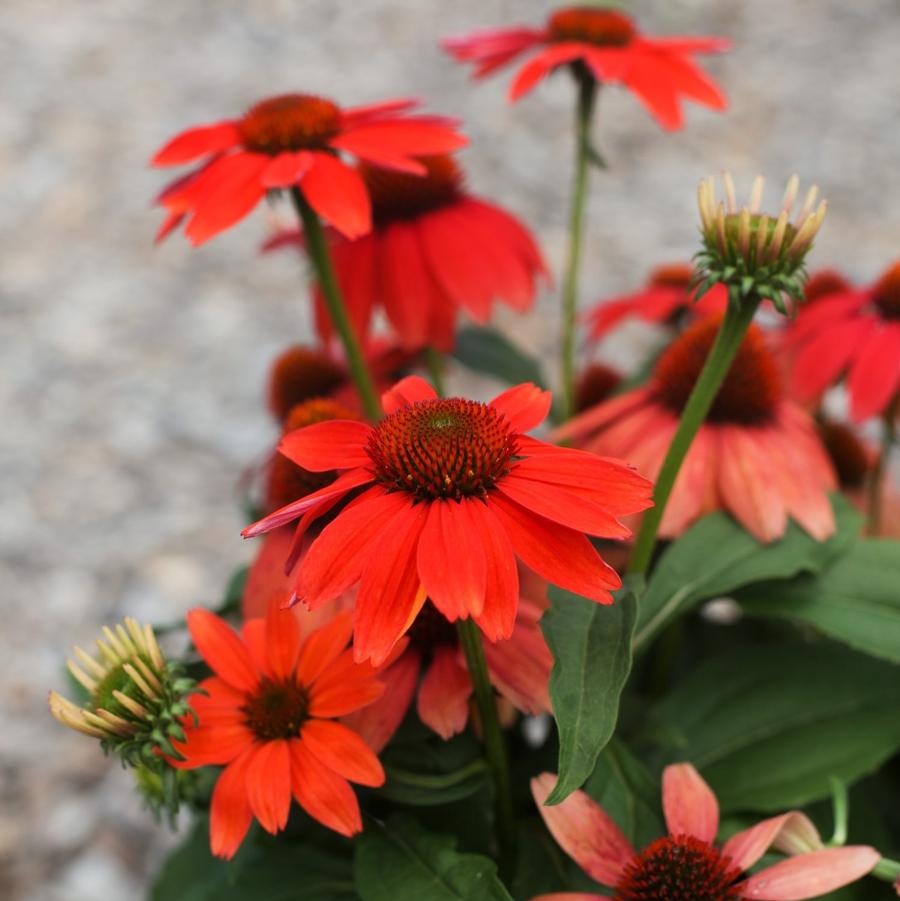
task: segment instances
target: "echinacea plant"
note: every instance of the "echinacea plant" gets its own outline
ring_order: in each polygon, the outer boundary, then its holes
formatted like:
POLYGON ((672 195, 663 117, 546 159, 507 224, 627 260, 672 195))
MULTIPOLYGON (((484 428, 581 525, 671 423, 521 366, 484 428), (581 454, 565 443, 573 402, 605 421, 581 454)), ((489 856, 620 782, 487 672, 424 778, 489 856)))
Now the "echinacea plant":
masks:
MULTIPOLYGON (((562 272, 556 392, 543 365, 491 320, 540 310, 543 349, 558 331, 538 301, 554 280, 538 239, 548 224, 521 222, 516 197, 497 201, 469 191, 456 152, 466 144, 458 120, 414 111, 419 101, 395 100, 347 108, 303 90, 262 99, 239 117, 187 129, 163 145, 152 164, 193 167, 156 198, 167 214, 159 239, 180 228, 198 246, 249 216, 263 198, 288 197, 297 216, 252 243, 266 251, 288 246, 309 264, 306 336, 286 336, 263 388, 273 430, 241 477, 251 564, 237 568, 216 610, 197 607, 157 632, 130 619, 103 634, 95 657, 77 649, 69 670, 84 692, 77 702, 51 691, 51 714, 122 759, 151 808, 192 812, 195 829, 165 863, 151 894, 155 901, 307 899, 314 901, 799 901, 806 898, 867 899, 900 884, 897 790, 900 755, 900 493, 892 482, 900 386, 900 269, 896 263, 868 287, 856 288, 837 259, 806 281, 806 265, 827 210, 814 187, 798 205, 799 180, 792 176, 779 208, 765 208, 761 176, 741 207, 731 175, 699 184, 699 249, 693 222, 670 223, 680 263, 657 266, 635 291, 590 287, 602 300, 578 315, 579 273, 588 242, 584 227, 589 170, 606 164, 593 145, 594 113, 603 88, 624 86, 668 132, 684 127, 683 101, 724 112, 725 93, 694 59, 731 46, 719 37, 648 36, 624 10, 591 4, 554 10, 541 26, 504 27, 442 42, 480 78, 521 60, 509 93, 514 101, 557 72, 575 87, 575 144, 567 260, 562 272), (883 430, 879 453, 855 424, 878 416, 883 430), (626 333, 650 324, 658 346, 642 352, 626 333), (845 381, 851 422, 839 416, 845 381)), ((656 215, 634 192, 634 217, 656 215)), ((648 269, 665 248, 641 246, 648 269)))

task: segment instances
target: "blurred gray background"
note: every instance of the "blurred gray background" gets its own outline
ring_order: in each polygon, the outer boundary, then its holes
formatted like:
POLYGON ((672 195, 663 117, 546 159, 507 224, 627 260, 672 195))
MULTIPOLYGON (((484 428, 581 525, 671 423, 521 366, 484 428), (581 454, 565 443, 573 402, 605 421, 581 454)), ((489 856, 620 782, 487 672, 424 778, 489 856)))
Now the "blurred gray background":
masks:
MULTIPOLYGON (((439 37, 506 22, 538 23, 552 7, 541 0, 353 0, 4 0, 0 7, 0 301, 2 356, 0 454, 0 577, 3 620, 0 677, 0 898, 34 901, 129 901, 140 897, 170 838, 139 809, 126 776, 90 742, 58 726, 46 712, 46 691, 64 687, 61 664, 71 642, 90 643, 98 625, 130 614, 153 621, 171 621, 192 604, 216 601, 229 570, 250 554, 240 538, 235 481, 275 436, 261 400, 267 364, 289 340, 309 338, 310 320, 298 260, 288 253, 261 259, 254 249, 267 232, 264 212, 196 251, 179 236, 156 248, 151 241, 161 216, 149 204, 168 174, 147 169, 147 158, 166 139, 184 126, 236 115, 256 99, 289 90, 318 92, 348 105, 410 94, 428 98, 429 109, 462 116, 473 142, 464 157, 472 189, 511 207, 534 227, 556 272, 563 257, 571 140, 571 85, 557 77, 513 108, 504 101, 507 74, 478 85, 435 48, 439 37)), ((772 203, 792 171, 820 183, 831 207, 812 265, 838 265, 859 279, 869 279, 900 252, 900 4, 895 0, 668 0, 634 4, 648 33, 710 33, 733 37, 735 50, 705 63, 731 95, 726 116, 691 107, 686 131, 664 134, 629 95, 615 88, 602 95, 598 141, 612 169, 593 178, 583 301, 638 285, 652 264, 689 257, 695 249, 695 186, 703 174, 732 168, 745 186, 758 170, 772 177, 772 203)), ((531 320, 500 317, 518 341, 549 360, 555 342, 554 296, 546 295, 531 320)), ((610 351, 625 363, 630 351, 624 343, 610 351)))

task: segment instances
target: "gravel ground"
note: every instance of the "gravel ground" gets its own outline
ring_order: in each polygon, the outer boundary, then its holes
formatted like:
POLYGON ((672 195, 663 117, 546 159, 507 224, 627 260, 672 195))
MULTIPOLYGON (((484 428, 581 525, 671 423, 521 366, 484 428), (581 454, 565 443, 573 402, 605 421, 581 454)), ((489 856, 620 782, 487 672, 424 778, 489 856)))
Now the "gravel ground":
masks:
MULTIPOLYGON (((503 102, 505 78, 478 87, 434 49, 437 37, 506 21, 538 21, 550 7, 538 0, 463 0, 446 4, 394 0, 192 0, 5 0, 0 8, 0 171, 2 404, 0 526, 3 631, 0 655, 0 898, 34 901, 129 901, 140 897, 170 838, 139 809, 124 774, 89 742, 57 726, 46 711, 46 689, 65 686, 60 663, 70 642, 90 643, 98 625, 128 613, 154 621, 174 619, 192 604, 215 600, 230 568, 249 554, 239 537, 234 483, 274 436, 260 400, 266 366, 287 340, 310 336, 298 262, 287 255, 260 259, 253 251, 267 227, 261 213, 199 251, 178 239, 154 249, 151 239, 159 218, 147 207, 163 179, 145 160, 163 140, 185 125, 233 115, 261 96, 293 89, 320 92, 348 104, 413 93, 428 98, 432 109, 465 117, 473 145, 465 154, 472 187, 519 212, 535 227, 557 272, 564 248, 565 196, 571 145, 569 84, 557 78, 515 108, 503 102)), ((700 176, 727 166, 748 179, 759 170, 781 182, 794 171, 821 184, 832 205, 814 262, 837 264, 867 279, 896 255, 900 221, 900 121, 898 115, 900 12, 896 0, 754 0, 674 0, 637 4, 647 30, 725 34, 735 38, 736 51, 708 64, 733 99, 727 117, 692 108, 686 131, 666 136, 624 92, 610 91, 602 99, 600 143, 613 169, 593 181, 584 299, 634 286, 653 263, 688 257, 695 248, 694 188, 700 176)), ((520 342, 548 358, 556 327, 549 295, 528 322, 501 317, 520 342)), ((634 345, 610 349, 624 363, 634 345)))

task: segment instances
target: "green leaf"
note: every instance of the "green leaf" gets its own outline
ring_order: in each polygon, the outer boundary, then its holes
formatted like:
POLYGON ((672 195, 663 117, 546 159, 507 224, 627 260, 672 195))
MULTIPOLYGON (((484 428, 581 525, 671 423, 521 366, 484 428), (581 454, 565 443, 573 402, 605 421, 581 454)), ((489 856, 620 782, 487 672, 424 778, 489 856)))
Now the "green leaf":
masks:
POLYGON ((631 642, 636 613, 635 588, 625 587, 616 593, 614 605, 605 606, 553 586, 549 590, 551 606, 541 621, 542 630, 555 660, 550 679, 549 689, 560 742, 557 783, 546 802, 557 804, 582 785, 594 770, 599 754, 612 736, 617 719, 620 695, 631 668, 631 642))
POLYGON ((783 810, 831 796, 830 776, 850 784, 876 769, 900 747, 900 669, 829 642, 812 645, 787 643, 779 646, 748 647, 704 661, 672 690, 653 712, 650 720, 668 745, 663 752, 666 759, 689 761, 698 767, 713 787, 725 812, 740 810, 767 811, 783 810))
POLYGON ((717 597, 746 585, 766 580, 788 578, 802 572, 818 572, 835 557, 846 550, 859 532, 860 515, 839 494, 832 497, 837 525, 836 534, 826 542, 817 542, 791 521, 783 538, 766 546, 760 543, 727 514, 718 512, 702 518, 665 551, 654 570, 641 600, 634 640, 635 651, 642 650, 673 620, 705 600, 717 597))
POLYGON ((885 539, 858 540, 847 553, 837 558, 816 575, 806 575, 790 581, 768 582, 749 587, 737 595, 747 614, 804 622, 833 638, 866 653, 900 664, 900 541, 885 539))
POLYGON ((613 738, 600 755, 596 768, 583 788, 603 808, 622 830, 636 848, 644 847, 665 833, 661 815, 661 804, 659 782, 651 776, 642 762, 618 739, 613 738))
POLYGON ((361 901, 490 901, 512 901, 511 897, 498 878, 495 865, 489 858, 474 854, 462 854, 456 851, 456 838, 429 832, 412 819, 402 815, 391 818, 386 825, 370 825, 357 841, 354 868, 356 889, 361 901))
POLYGON ((539 363, 516 346, 503 335, 490 327, 470 326, 462 329, 458 334, 453 356, 466 367, 474 371, 493 376, 513 386, 525 382, 532 382, 543 387, 546 383, 539 363))
POLYGON ((291 841, 283 835, 277 839, 254 832, 244 843, 233 861, 225 861, 212 857, 209 848, 208 819, 201 818, 184 841, 167 859, 150 892, 150 901, 353 901, 356 897, 350 860, 324 851, 314 846, 291 841))

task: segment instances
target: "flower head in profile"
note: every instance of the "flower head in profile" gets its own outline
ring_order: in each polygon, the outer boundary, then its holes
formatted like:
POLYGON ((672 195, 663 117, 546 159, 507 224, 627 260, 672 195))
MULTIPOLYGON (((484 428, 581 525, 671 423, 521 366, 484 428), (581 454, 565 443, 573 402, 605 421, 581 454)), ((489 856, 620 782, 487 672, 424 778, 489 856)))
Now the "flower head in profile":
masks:
POLYGON ((106 750, 119 754, 126 763, 136 767, 142 765, 158 770, 162 760, 161 753, 178 757, 173 742, 185 735, 180 722, 192 710, 186 698, 196 688, 196 683, 183 675, 178 665, 165 659, 150 625, 142 625, 130 618, 113 628, 103 627, 103 638, 96 640, 98 653, 92 656, 77 646, 74 650, 75 661, 68 661, 69 672, 87 693, 86 702, 79 705, 52 691, 49 696, 50 712, 60 723, 100 740, 106 750))
MULTIPOLYGON (((447 154, 419 159, 426 172, 420 176, 363 164, 357 167, 371 197, 373 228, 369 233, 349 241, 335 234, 332 249, 336 272, 353 321, 361 335, 367 333, 375 304, 382 307, 403 348, 414 350, 428 345, 447 351, 453 350, 457 315, 462 309, 477 323, 489 320, 494 301, 499 300, 521 313, 532 307, 539 278, 549 279, 549 273, 533 237, 522 222, 506 210, 468 192, 460 165, 447 154)), ((331 325, 319 296, 317 324, 324 339, 330 337, 331 325)), ((283 234, 269 243, 288 244, 283 234)), ((301 240, 298 232, 293 233, 294 243, 301 240)))
MULTIPOLYGON (((833 534, 835 523, 827 492, 836 487, 834 472, 809 414, 785 395, 780 370, 758 327, 753 325, 746 336, 707 417, 690 448, 667 505, 660 528, 660 535, 674 538, 700 517, 716 509, 725 509, 761 542, 774 541, 784 533, 789 516, 819 541, 833 534)), ((681 413, 699 375, 721 323, 721 316, 711 316, 691 326, 663 352, 647 384, 616 396, 577 416, 555 432, 557 438, 573 439, 580 446, 597 453, 627 459, 642 472, 655 479, 677 428, 681 413)))
POLYGON ((190 128, 171 139, 152 159, 153 166, 175 166, 201 161, 200 167, 166 187, 156 201, 169 212, 157 238, 162 239, 186 219, 185 234, 197 246, 246 217, 269 190, 298 189, 312 208, 338 231, 351 238, 367 233, 371 227, 371 206, 366 186, 356 169, 341 158, 346 153, 375 167, 424 175, 424 167, 417 157, 454 152, 467 142, 456 130, 456 121, 440 117, 409 114, 416 101, 396 100, 345 110, 327 98, 299 93, 276 96, 257 103, 240 118, 190 128))
POLYGON ((473 64, 475 78, 481 78, 525 55, 532 56, 517 73, 509 89, 510 100, 515 101, 530 91, 548 74, 564 66, 573 67, 580 77, 595 79, 598 83, 621 84, 628 88, 665 129, 677 129, 683 126, 682 98, 718 110, 726 109, 727 102, 721 90, 696 64, 694 56, 699 53, 720 52, 729 48, 730 42, 718 37, 651 37, 640 32, 632 18, 620 11, 594 6, 573 6, 554 11, 542 28, 521 27, 483 30, 464 37, 444 40, 441 46, 459 61, 473 64))
POLYGON ((792 386, 802 400, 814 400, 845 376, 850 403, 850 416, 856 423, 884 413, 900 394, 900 261, 896 261, 873 283, 861 288, 845 287, 823 294, 809 309, 804 309, 784 338, 793 355, 792 386))
POLYGON ((358 734, 336 720, 376 700, 384 689, 369 665, 354 663, 347 645, 353 628, 349 614, 338 615, 325 625, 303 637, 295 616, 272 604, 265 618, 247 620, 239 634, 212 612, 197 608, 188 614, 188 627, 194 644, 215 675, 200 683, 201 693, 192 699, 197 722, 185 723, 185 740, 175 744, 181 759, 173 765, 186 769, 213 765, 224 766, 212 794, 210 822, 211 851, 217 856, 233 857, 255 816, 265 830, 275 835, 286 826, 292 797, 313 819, 347 837, 362 830, 359 804, 349 782, 376 787, 385 781, 379 759, 358 734))
POLYGON ((715 181, 711 176, 701 182, 697 193, 704 249, 696 257, 698 270, 695 279, 699 297, 719 283, 727 286, 731 302, 738 303, 752 293, 771 301, 778 311, 786 314, 785 296, 797 302, 803 299, 803 287, 806 277, 804 262, 826 215, 827 202, 823 200, 817 206, 818 188, 814 184, 808 191, 798 215, 791 221, 799 189, 799 179, 793 175, 789 181, 777 216, 759 212, 765 183, 761 175, 754 180, 748 205, 738 206, 733 178, 726 172, 723 177, 725 201, 717 200, 715 181))
POLYGON ((686 313, 703 316, 724 310, 727 300, 727 292, 723 285, 714 287, 699 300, 695 300, 693 284, 695 271, 691 264, 677 263, 659 266, 652 271, 644 287, 637 292, 599 301, 584 314, 590 340, 599 342, 624 320, 634 318, 653 323, 668 324, 676 322, 686 313))
POLYGON ((649 507, 651 484, 625 464, 546 444, 524 434, 542 422, 549 410, 550 394, 528 383, 508 390, 487 404, 459 398, 439 398, 424 380, 409 376, 384 396, 385 418, 375 426, 351 421, 326 422, 295 431, 283 438, 280 451, 311 472, 335 469, 342 473, 332 485, 274 513, 243 531, 248 538, 300 519, 298 532, 339 503, 346 503, 311 544, 297 571, 297 597, 314 609, 356 585, 354 649, 358 659, 382 664, 399 638, 412 626, 428 598, 449 621, 472 616, 490 641, 509 638, 515 626, 520 591, 515 558, 548 581, 605 604, 621 580, 596 552, 585 534, 621 539, 631 534, 618 518, 649 507))
MULTIPOLYGON (((614 890, 617 901, 750 901, 799 901, 819 897, 862 878, 874 868, 881 857, 875 849, 865 846, 825 848, 812 822, 801 812, 791 812, 770 818, 735 835, 718 848, 715 842, 719 826, 719 806, 714 793, 690 763, 667 766, 662 779, 662 796, 667 834, 641 850, 636 850, 612 818, 583 791, 578 790, 557 806, 543 806, 556 779, 547 772, 532 780, 532 793, 548 829, 565 852, 595 881, 614 890), (790 856, 749 876, 745 873, 772 847, 790 856)), ((602 901, 602 895, 561 893, 542 897, 544 901, 602 901)))

